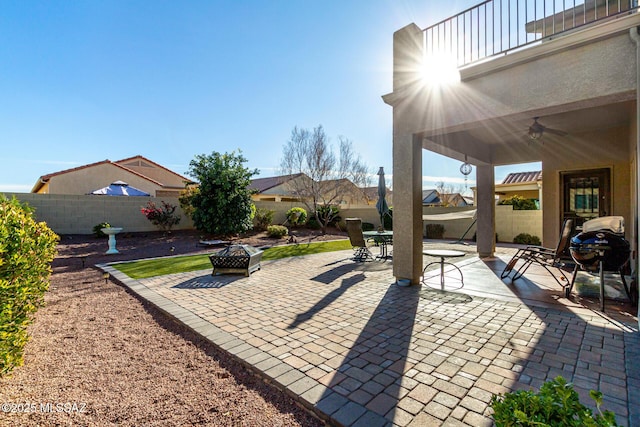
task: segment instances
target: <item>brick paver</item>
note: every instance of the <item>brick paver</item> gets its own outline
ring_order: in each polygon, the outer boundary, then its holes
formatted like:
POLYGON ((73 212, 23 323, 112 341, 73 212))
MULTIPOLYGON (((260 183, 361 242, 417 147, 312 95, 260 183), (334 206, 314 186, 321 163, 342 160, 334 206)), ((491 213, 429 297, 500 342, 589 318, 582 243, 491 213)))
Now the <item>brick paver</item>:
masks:
MULTIPOLYGON (((615 410, 621 426, 640 426, 640 341, 635 317, 629 315, 628 324, 586 309, 558 305, 551 307, 466 294, 464 287, 455 293, 415 286, 406 288, 395 286, 390 262, 354 263, 348 251, 263 262, 261 270, 249 276, 210 276, 210 270, 172 275, 136 281, 105 265, 112 275, 147 300, 190 327, 270 381, 298 397, 299 401, 331 424, 349 426, 424 426, 437 425, 468 426, 491 425, 489 402, 493 393, 540 386, 543 382, 560 374, 573 383, 582 396, 595 386, 605 393, 605 409, 615 410)), ((471 257, 460 263, 466 282, 478 281, 494 287, 505 286, 484 261, 471 257)))

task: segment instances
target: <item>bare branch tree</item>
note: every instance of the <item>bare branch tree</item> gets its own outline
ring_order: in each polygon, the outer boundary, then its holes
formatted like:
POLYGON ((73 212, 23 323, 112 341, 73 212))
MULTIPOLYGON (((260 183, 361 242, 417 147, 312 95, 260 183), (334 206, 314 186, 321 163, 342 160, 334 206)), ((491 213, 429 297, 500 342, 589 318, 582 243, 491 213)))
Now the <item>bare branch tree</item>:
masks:
POLYGON ((451 184, 447 184, 443 181, 439 181, 441 182, 436 183, 436 189, 439 195, 440 200, 443 207, 450 207, 457 206, 458 199, 457 201, 458 195, 460 198, 463 190, 461 186, 454 186, 451 184))
POLYGON ((354 152, 351 141, 343 137, 339 137, 339 157, 335 155, 322 126, 320 125, 311 131, 294 127, 290 138, 284 146, 281 164, 282 173, 292 179, 287 179, 292 191, 306 207, 309 212, 315 214, 325 234, 328 226, 337 216, 338 211, 335 207, 348 195, 354 196, 349 192, 360 191, 349 185, 349 181, 358 187, 366 185, 371 176, 366 165, 354 152))

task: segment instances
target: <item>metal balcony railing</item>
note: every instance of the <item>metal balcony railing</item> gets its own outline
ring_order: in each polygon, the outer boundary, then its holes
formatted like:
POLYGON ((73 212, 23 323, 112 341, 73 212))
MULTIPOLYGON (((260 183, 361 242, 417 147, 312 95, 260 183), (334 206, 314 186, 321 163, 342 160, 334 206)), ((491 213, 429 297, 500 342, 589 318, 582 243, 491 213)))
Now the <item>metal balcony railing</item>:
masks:
POLYGON ((608 19, 618 15, 636 12, 638 8, 638 0, 488 0, 427 28, 423 31, 425 39, 425 55, 446 55, 454 59, 459 67, 467 65, 495 56, 508 53, 550 37, 579 27, 608 19))

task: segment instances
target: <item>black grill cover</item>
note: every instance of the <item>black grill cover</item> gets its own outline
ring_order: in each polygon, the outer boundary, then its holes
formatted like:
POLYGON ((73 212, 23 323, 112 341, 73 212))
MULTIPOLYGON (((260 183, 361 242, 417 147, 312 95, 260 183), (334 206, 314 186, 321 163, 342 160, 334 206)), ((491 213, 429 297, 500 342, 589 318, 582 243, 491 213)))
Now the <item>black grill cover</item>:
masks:
POLYGON ((604 262, 604 270, 609 271, 617 271, 628 261, 630 254, 630 243, 620 235, 603 230, 579 233, 571 239, 569 250, 574 261, 586 269, 594 269, 599 268, 599 262, 602 258, 604 262))

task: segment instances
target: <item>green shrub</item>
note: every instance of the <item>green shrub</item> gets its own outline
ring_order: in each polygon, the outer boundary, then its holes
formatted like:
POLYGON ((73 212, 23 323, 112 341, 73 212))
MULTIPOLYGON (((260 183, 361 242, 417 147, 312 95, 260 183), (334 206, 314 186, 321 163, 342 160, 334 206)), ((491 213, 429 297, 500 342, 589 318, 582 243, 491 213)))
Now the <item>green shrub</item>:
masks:
POLYGON ((445 229, 445 227, 441 224, 427 224, 426 227, 426 238, 431 239, 442 239, 444 235, 445 229))
POLYGON ((263 208, 256 209, 254 218, 255 228, 262 231, 266 230, 272 224, 275 213, 275 211, 269 209, 263 208))
POLYGON ((107 237, 107 236, 103 231, 102 233, 102 228, 110 228, 111 226, 108 222, 103 222, 98 224, 93 227, 93 233, 96 237, 100 238, 103 237, 107 237))
POLYGON ((493 396, 490 404, 494 412, 493 418, 497 427, 510 426, 617 426, 614 413, 610 411, 601 412, 600 407, 603 400, 602 393, 591 390, 590 395, 596 404, 598 414, 594 415, 591 409, 580 403, 578 394, 571 383, 567 383, 563 377, 559 376, 552 380, 545 382, 538 393, 522 390, 493 396))
POLYGON ((291 226, 299 226, 305 224, 307 221, 307 211, 300 207, 293 207, 287 211, 286 216, 287 220, 291 226))
POLYGON ((285 226, 277 225, 272 225, 267 227, 267 234, 269 237, 276 238, 282 238, 282 237, 287 235, 288 234, 288 230, 285 226))
POLYGON ((0 193, 0 376, 23 364, 22 354, 24 346, 28 340, 27 327, 31 323, 33 314, 44 304, 44 295, 48 288, 51 271, 51 263, 56 254, 57 235, 42 222, 36 222, 33 217, 33 210, 26 205, 22 205, 14 198, 10 200, 0 193))
POLYGON ((361 226, 363 231, 372 231, 376 229, 375 225, 371 223, 367 222, 362 222, 362 224, 361 226))
POLYGON ((521 233, 514 237, 513 242, 513 243, 529 245, 541 245, 541 241, 539 237, 526 233, 521 233))
POLYGON ((161 207, 159 207, 152 201, 148 201, 147 206, 142 208, 141 209, 142 214, 154 225, 164 232, 170 232, 172 227, 180 222, 180 215, 175 213, 178 205, 173 205, 164 201, 161 201, 161 207))
POLYGON ((537 210, 538 208, 535 199, 526 199, 523 197, 518 195, 514 195, 499 202, 498 205, 512 205, 514 210, 537 210))

